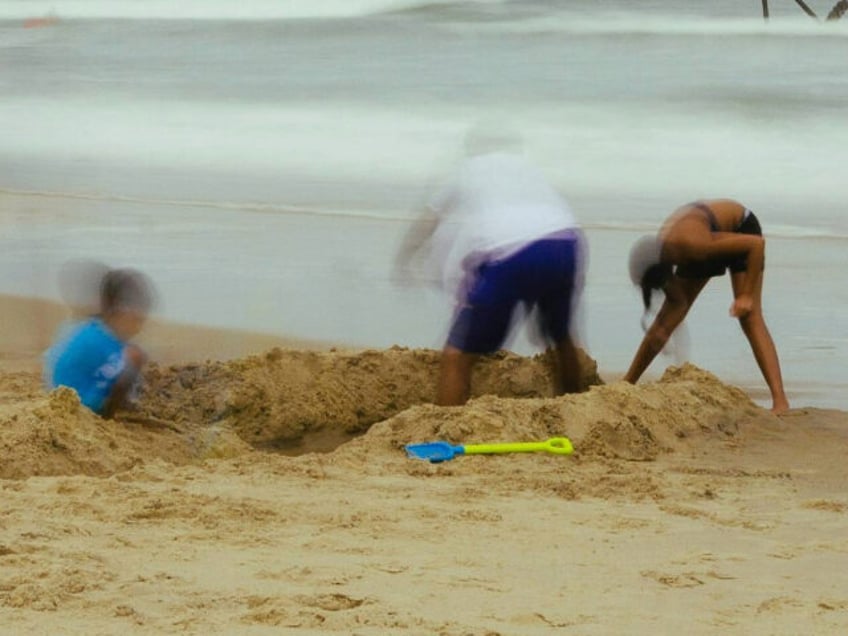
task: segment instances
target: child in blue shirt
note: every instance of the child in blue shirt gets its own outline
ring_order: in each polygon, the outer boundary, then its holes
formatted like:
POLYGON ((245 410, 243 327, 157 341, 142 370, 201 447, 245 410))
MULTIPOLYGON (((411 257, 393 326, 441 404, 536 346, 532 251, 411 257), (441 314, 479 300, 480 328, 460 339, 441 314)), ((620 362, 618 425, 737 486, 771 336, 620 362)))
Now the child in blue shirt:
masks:
POLYGON ((153 304, 153 290, 148 278, 141 273, 130 269, 109 270, 103 277, 100 286, 100 313, 84 320, 64 332, 45 354, 45 379, 48 389, 65 386, 76 390, 82 404, 104 417, 112 417, 116 409, 122 406, 137 381, 146 356, 139 347, 127 342, 139 333, 153 304))

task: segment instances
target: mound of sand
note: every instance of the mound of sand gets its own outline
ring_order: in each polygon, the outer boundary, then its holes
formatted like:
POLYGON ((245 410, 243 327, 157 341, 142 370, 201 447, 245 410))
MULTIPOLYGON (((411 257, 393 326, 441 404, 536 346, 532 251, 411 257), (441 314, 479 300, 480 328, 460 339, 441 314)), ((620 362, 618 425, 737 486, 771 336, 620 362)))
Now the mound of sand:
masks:
POLYGON ((621 382, 610 385, 592 387, 588 392, 555 398, 514 400, 488 396, 473 401, 461 409, 424 405, 412 408, 388 420, 374 425, 356 444, 393 451, 407 443, 437 440, 460 443, 537 440, 565 436, 573 440, 578 455, 642 461, 655 459, 659 453, 688 448, 694 438, 711 437, 725 439, 738 434, 740 422, 762 413, 741 390, 724 384, 710 373, 688 364, 680 368, 670 368, 659 382, 636 386, 621 382))
MULTIPOLYGON (((157 418, 180 423, 224 424, 249 443, 258 446, 284 446, 300 439, 306 434, 321 432, 342 439, 365 431, 374 423, 387 419, 414 405, 434 402, 440 354, 432 350, 412 350, 396 347, 384 351, 336 352, 287 351, 275 348, 265 354, 234 361, 151 369, 147 375, 148 386, 143 405, 146 412, 157 418)), ((474 372, 472 395, 495 395, 511 398, 546 397, 551 395, 551 359, 543 355, 527 358, 504 352, 480 360, 474 372)), ((584 389, 600 383, 596 362, 581 353, 581 384, 584 389)))
POLYGON ((202 458, 230 456, 250 451, 250 447, 229 431, 215 427, 178 429, 165 422, 104 420, 81 405, 75 392, 63 387, 45 396, 38 388, 37 380, 33 375, 15 374, 11 379, 3 378, 4 394, 11 384, 22 387, 21 395, 0 407, 0 479, 15 479, 33 476, 81 474, 99 476, 111 475, 153 460, 162 460, 175 464, 185 464, 202 458))
POLYGON ((232 361, 151 369, 140 412, 119 414, 117 421, 105 421, 81 406, 74 392, 63 388, 44 396, 33 373, 4 374, 0 392, 6 399, 0 413, 0 478, 69 474, 110 475, 153 461, 184 464, 211 458, 231 457, 323 434, 329 441, 323 450, 331 450, 361 434, 318 463, 362 472, 403 472, 421 474, 486 471, 511 473, 529 467, 549 466, 552 471, 587 462, 649 461, 668 451, 687 451, 711 439, 732 440, 746 418, 763 413, 741 391, 690 365, 668 371, 658 383, 634 386, 624 383, 600 386, 593 361, 585 358, 584 385, 593 384, 582 394, 551 398, 549 364, 544 357, 526 358, 504 353, 481 361, 475 380, 475 398, 465 407, 439 407, 431 404, 439 360, 438 351, 395 349, 382 351, 320 353, 274 349, 265 354, 232 361), (569 436, 577 449, 573 457, 515 457, 494 462, 484 457, 470 457, 438 466, 406 459, 402 448, 407 443, 438 440, 460 443, 542 440, 559 436, 569 436))
MULTIPOLYGON (((105 421, 81 406, 74 391, 60 389, 45 397, 36 374, 24 372, 4 374, 0 380, 0 394, 5 400, 0 412, 0 478, 70 474, 109 475, 152 460, 183 464, 213 457, 232 457, 257 447, 296 445, 306 435, 324 435, 320 450, 330 450, 379 421, 384 420, 413 405, 432 401, 439 361, 438 351, 395 349, 354 353, 287 351, 276 348, 264 354, 226 362, 211 362, 161 368, 152 366, 146 376, 147 385, 139 413, 120 413, 116 421, 105 421)), ((550 363, 543 355, 530 359, 503 353, 481 361, 474 387, 475 394, 493 393, 508 396, 534 396, 550 394, 550 363)), ((599 382, 594 361, 584 356, 584 386, 599 382)), ((309 445, 300 446, 299 451, 311 450, 309 445)))

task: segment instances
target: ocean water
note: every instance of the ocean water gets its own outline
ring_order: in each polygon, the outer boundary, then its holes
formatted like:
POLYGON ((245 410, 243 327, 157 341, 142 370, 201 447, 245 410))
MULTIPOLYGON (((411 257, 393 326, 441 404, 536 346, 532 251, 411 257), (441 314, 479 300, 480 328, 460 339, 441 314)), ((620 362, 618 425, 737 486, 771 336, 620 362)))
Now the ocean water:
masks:
MULTIPOLYGON (((802 403, 848 407, 846 253, 848 245, 848 118, 848 20, 828 24, 808 19, 792 0, 770 0, 772 19, 764 23, 759 0, 672 1, 592 0, 416 2, 399 0, 203 1, 111 0, 0 0, 0 292, 58 297, 54 275, 64 259, 83 256, 143 268, 155 278, 162 294, 162 313, 170 319, 247 328, 364 346, 439 346, 450 310, 449 300, 425 284, 396 280, 391 267, 394 250, 429 189, 458 159, 465 130, 479 120, 499 122, 521 132, 527 151, 571 202, 589 235, 591 258, 583 322, 584 342, 610 376, 624 371, 641 335, 639 301, 626 276, 626 254, 634 237, 654 229, 675 206, 698 197, 735 197, 759 213, 769 240, 765 292, 766 315, 782 359, 787 385, 802 403)), ((690 359, 756 392, 763 383, 738 328, 726 316, 730 300, 729 281, 717 279, 707 290, 689 318, 690 359)), ((813 9, 824 16, 834 3, 809 0, 813 9)), ((527 353, 533 346, 520 337, 512 347, 527 353)), ((654 372, 672 359, 659 359, 654 372)))

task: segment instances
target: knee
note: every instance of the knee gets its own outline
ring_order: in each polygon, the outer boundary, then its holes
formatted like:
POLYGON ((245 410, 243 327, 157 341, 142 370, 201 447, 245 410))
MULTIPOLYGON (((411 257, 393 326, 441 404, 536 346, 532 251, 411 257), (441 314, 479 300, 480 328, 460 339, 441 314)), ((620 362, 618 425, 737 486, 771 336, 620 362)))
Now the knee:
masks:
POLYGON ((746 335, 761 327, 764 323, 762 314, 758 308, 756 308, 744 316, 739 318, 739 323, 741 328, 746 335))

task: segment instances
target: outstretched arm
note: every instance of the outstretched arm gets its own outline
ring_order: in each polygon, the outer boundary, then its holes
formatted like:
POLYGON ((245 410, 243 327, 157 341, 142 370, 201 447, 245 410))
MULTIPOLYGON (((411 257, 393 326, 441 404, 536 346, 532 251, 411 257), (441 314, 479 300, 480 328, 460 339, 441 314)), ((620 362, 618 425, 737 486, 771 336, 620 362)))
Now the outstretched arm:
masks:
POLYGON ((661 352, 674 330, 678 327, 685 317, 694 301, 709 279, 681 279, 674 276, 666 287, 666 298, 655 319, 645 335, 624 378, 628 382, 635 384, 657 355, 661 352))
POLYGON ((438 218, 432 211, 427 210, 410 226, 402 241, 395 258, 395 266, 396 272, 401 272, 406 268, 415 256, 430 239, 435 231, 438 224, 438 218))

